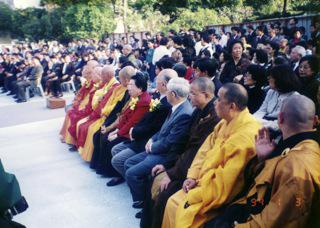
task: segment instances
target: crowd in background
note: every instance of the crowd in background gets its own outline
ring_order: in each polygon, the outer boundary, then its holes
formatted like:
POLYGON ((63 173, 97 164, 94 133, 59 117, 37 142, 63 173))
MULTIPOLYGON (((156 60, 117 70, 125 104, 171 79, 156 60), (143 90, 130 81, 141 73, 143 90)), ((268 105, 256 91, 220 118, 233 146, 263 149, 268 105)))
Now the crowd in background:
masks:
MULTIPOLYGON (((297 19, 291 19, 285 27, 282 23, 266 24, 255 27, 248 25, 244 27, 232 27, 228 33, 222 28, 218 31, 210 29, 201 32, 193 30, 176 32, 172 30, 165 36, 161 31, 153 36, 149 33, 145 33, 145 39, 139 41, 135 36, 125 37, 112 41, 109 37, 99 41, 87 39, 74 41, 64 45, 55 41, 32 43, 18 43, 9 48, 4 47, 0 48, 0 85, 2 92, 14 96, 18 103, 27 101, 25 93, 27 87, 30 91, 31 98, 37 90, 37 86, 41 84, 43 89, 47 95, 58 97, 62 96, 61 83, 73 81, 78 90, 82 81, 81 73, 83 68, 89 60, 96 60, 101 64, 112 64, 117 71, 123 67, 130 64, 148 74, 150 82, 154 82, 155 75, 159 69, 170 68, 174 66, 181 76, 191 81, 196 77, 199 60, 203 58, 211 59, 213 63, 218 64, 217 72, 210 72, 210 77, 216 76, 223 83, 235 80, 241 81, 240 76, 246 72, 247 66, 251 63, 259 65, 268 70, 277 62, 287 62, 292 65, 294 71, 298 76, 298 66, 300 59, 306 55, 314 55, 319 52, 320 27, 318 22, 310 26, 310 34, 305 34, 306 28, 297 26, 297 19), (240 61, 234 66, 234 57, 230 49, 230 44, 235 40, 240 40, 243 48, 240 61)), ((200 64, 201 69, 206 64, 200 64)), ((264 78, 264 83, 268 82, 264 78)))
POLYGON ((126 181, 130 189, 134 208, 143 208, 135 217, 140 218, 142 227, 234 227, 285 227, 289 225, 296 227, 318 227, 320 169, 319 132, 315 127, 319 126, 320 102, 319 60, 316 55, 319 51, 320 28, 318 23, 312 24, 311 35, 305 33, 305 28, 297 26, 297 19, 291 19, 287 28, 278 23, 244 28, 232 27, 230 32, 209 29, 204 31, 171 31, 166 35, 160 32, 153 37, 148 32, 142 42, 131 36, 127 42, 126 38, 113 42, 108 38, 98 42, 91 40, 74 41, 65 46, 56 42, 24 44, 15 45, 11 50, 3 48, 0 56, 3 93, 15 96, 18 102, 26 102, 25 90, 29 89, 32 98, 40 84, 48 95, 59 98, 64 94, 60 85, 71 80, 77 89, 76 97, 67 113, 60 135, 62 141, 70 145, 70 151, 77 151, 96 173, 111 178, 106 185, 110 187, 126 181))

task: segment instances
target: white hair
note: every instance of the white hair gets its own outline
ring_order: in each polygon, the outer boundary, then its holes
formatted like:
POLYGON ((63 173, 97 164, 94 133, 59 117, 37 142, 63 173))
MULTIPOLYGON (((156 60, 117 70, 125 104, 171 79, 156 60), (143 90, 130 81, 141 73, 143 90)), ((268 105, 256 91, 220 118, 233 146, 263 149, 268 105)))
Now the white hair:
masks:
POLYGON ((174 92, 178 97, 183 98, 187 98, 189 94, 190 90, 190 85, 188 81, 186 79, 182 78, 173 78, 168 82, 167 87, 167 89, 170 91, 174 92))
POLYGON ((130 53, 131 52, 133 48, 132 47, 130 44, 127 44, 123 46, 123 49, 127 49, 130 53))
POLYGON ((301 57, 304 57, 306 55, 306 51, 304 47, 298 45, 296 46, 291 50, 295 50, 298 54, 300 54, 301 57))

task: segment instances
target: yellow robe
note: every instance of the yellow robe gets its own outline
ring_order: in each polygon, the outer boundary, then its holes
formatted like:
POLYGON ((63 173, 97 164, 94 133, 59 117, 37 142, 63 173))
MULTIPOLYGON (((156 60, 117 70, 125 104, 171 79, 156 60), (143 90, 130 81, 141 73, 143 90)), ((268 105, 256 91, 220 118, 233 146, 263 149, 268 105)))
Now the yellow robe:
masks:
POLYGON ((276 227, 296 228, 301 227, 320 227, 320 221, 319 217, 320 213, 320 149, 319 144, 315 141, 307 139, 299 143, 291 149, 287 151, 280 156, 266 160, 263 169, 255 179, 254 184, 247 196, 240 199, 233 204, 246 204, 248 198, 257 195, 257 202, 263 204, 263 200, 268 188, 271 188, 271 197, 269 202, 265 206, 261 213, 251 216, 246 223, 236 225, 236 227, 243 228, 276 227))
MULTIPOLYGON (((111 112, 114 108, 117 103, 122 99, 126 91, 126 88, 121 85, 121 86, 118 87, 114 89, 112 94, 105 105, 101 112, 101 117, 89 126, 88 132, 86 137, 86 141, 84 147, 80 147, 78 150, 82 158, 86 161, 91 161, 92 156, 94 147, 93 142, 93 136, 100 128, 104 122, 106 118, 111 112)), ((77 126, 77 128, 82 123, 86 122, 88 120, 86 119, 82 119, 77 126)))
POLYGON ((214 217, 215 210, 228 203, 240 192, 244 184, 243 172, 247 163, 255 154, 255 136, 262 125, 245 109, 236 116, 229 124, 224 120, 220 121, 211 134, 207 138, 204 143, 200 148, 188 172, 187 177, 197 180, 197 186, 186 194, 182 189, 169 198, 166 207, 162 227, 165 228, 177 227, 175 228, 197 227, 201 227, 205 222, 214 217))

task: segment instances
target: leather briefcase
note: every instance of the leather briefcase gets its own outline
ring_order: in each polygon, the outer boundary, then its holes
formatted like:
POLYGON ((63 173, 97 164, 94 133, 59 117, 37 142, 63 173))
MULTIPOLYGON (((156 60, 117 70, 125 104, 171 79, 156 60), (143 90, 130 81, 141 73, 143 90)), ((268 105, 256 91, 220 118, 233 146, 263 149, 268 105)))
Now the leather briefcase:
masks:
POLYGON ((51 98, 47 98, 47 107, 51 109, 64 108, 66 104, 66 101, 64 99, 60 98, 57 98, 53 97, 51 98))

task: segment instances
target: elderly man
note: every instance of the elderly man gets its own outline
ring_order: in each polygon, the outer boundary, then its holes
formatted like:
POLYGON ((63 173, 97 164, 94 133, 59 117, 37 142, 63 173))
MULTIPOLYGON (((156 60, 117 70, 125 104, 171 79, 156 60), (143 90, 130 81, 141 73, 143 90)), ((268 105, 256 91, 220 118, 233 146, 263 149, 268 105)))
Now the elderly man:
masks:
POLYGON ((157 165, 152 169, 152 174, 156 176, 153 182, 153 197, 155 203, 152 211, 151 198, 147 199, 145 205, 144 204, 143 217, 141 223, 142 227, 150 227, 152 222, 152 227, 161 227, 162 219, 166 203, 169 197, 181 189, 184 181, 187 175, 187 171, 191 164, 198 150, 208 136, 213 130, 216 125, 220 120, 217 115, 214 108, 214 99, 215 101, 214 92, 215 90, 213 82, 208 78, 201 77, 194 80, 191 85, 190 97, 192 104, 196 109, 193 113, 192 122, 189 139, 185 150, 173 167, 167 169, 162 165, 157 165))
POLYGON ((134 55, 132 51, 133 51, 132 46, 128 44, 126 45, 124 45, 122 52, 125 57, 137 68, 138 68, 138 65, 137 60, 134 55))
POLYGON ((166 207, 162 227, 199 227, 204 224, 207 220, 213 217, 216 211, 235 198, 244 186, 244 168, 249 160, 255 155, 254 146, 254 138, 261 126, 259 122, 250 114, 247 108, 247 103, 248 97, 245 88, 238 84, 231 83, 227 83, 218 91, 218 98, 214 105, 218 116, 222 119, 208 137, 197 153, 187 174, 187 177, 183 184, 183 188, 175 194, 169 198, 166 207))
POLYGON ((300 59, 306 55, 306 51, 304 47, 298 45, 293 48, 292 49, 290 53, 290 59, 292 66, 293 71, 297 74, 295 75, 299 75, 299 67, 300 59))
POLYGON ((320 211, 320 157, 319 138, 313 128, 314 122, 316 121, 315 112, 315 105, 310 99, 302 95, 294 95, 286 100, 282 106, 278 118, 279 126, 283 135, 279 143, 276 145, 270 140, 268 132, 265 128, 261 129, 256 139, 256 147, 257 157, 253 160, 252 165, 246 168, 248 174, 254 178, 254 181, 249 181, 243 197, 238 200, 226 208, 223 214, 217 217, 206 225, 209 227, 235 227, 276 227, 320 227, 320 221, 319 217, 320 211))
POLYGON ((130 134, 131 142, 124 142, 117 145, 112 148, 111 153, 113 157, 111 161, 112 165, 119 174, 110 181, 107 185, 109 186, 113 186, 123 182, 124 180, 123 178, 125 174, 124 168, 124 164, 127 159, 139 153, 144 151, 145 146, 149 138, 159 131, 163 124, 172 106, 168 102, 166 97, 167 87, 167 83, 173 78, 178 77, 177 73, 171 69, 165 69, 160 72, 156 79, 156 85, 157 89, 160 94, 160 100, 153 100, 150 105, 150 109, 148 113, 144 116, 142 120, 130 130, 130 134))
POLYGON ((17 103, 20 103, 28 101, 26 99, 25 88, 28 86, 30 86, 30 97, 33 97, 38 85, 40 85, 40 83, 42 76, 43 72, 43 68, 38 57, 33 57, 32 60, 32 68, 30 74, 27 78, 26 80, 22 80, 17 83, 18 97, 17 103))
POLYGON ((107 172, 105 163, 100 163, 99 160, 100 156, 106 151, 107 134, 110 130, 109 128, 111 124, 115 122, 115 121, 121 113, 122 110, 130 98, 127 87, 130 81, 131 77, 135 75, 136 73, 135 69, 131 66, 127 66, 122 69, 119 73, 119 80, 121 84, 121 88, 117 89, 117 94, 114 94, 114 98, 112 100, 116 101, 114 105, 106 105, 102 110, 102 112, 106 118, 100 129, 94 134, 93 139, 94 148, 91 160, 90 166, 92 169, 96 169, 97 173, 106 176, 107 172))
POLYGON ((117 101, 116 97, 119 94, 124 93, 125 88, 121 90, 120 83, 116 80, 114 71, 112 65, 108 65, 103 67, 101 74, 102 83, 106 85, 100 90, 96 92, 92 100, 91 109, 92 107, 92 112, 88 116, 81 120, 77 124, 77 136, 78 142, 79 152, 86 161, 90 161, 93 151, 93 143, 92 141, 94 133, 99 130, 104 121, 106 117, 107 113, 102 112, 105 106, 114 107, 117 101))
POLYGON ((178 152, 182 152, 187 140, 191 119, 192 109, 191 105, 187 99, 190 90, 190 86, 187 80, 180 78, 175 78, 170 80, 167 86, 167 100, 172 106, 171 112, 159 131, 155 135, 150 138, 145 147, 145 151, 130 158, 125 162, 125 171, 126 169, 125 177, 128 184, 129 185, 134 203, 133 207, 141 207, 145 198, 146 182, 149 174, 150 174, 153 167, 158 164, 167 164, 177 159, 178 152))

